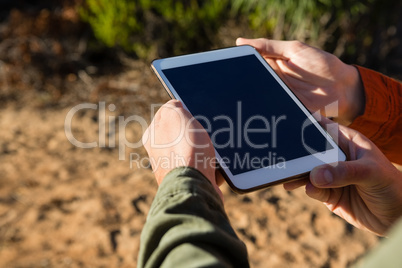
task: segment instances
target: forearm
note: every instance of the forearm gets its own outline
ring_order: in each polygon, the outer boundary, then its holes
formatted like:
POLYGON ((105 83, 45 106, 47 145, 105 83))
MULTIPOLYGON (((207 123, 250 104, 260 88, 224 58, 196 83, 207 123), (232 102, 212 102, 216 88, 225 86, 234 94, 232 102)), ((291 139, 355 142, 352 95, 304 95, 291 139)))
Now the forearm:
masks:
POLYGON ((339 106, 339 113, 336 119, 340 124, 347 126, 351 124, 353 120, 360 116, 364 113, 365 105, 365 94, 363 84, 357 66, 349 65, 345 65, 343 73, 343 83, 340 82, 338 90, 340 92, 344 91, 345 93, 343 105, 342 106, 340 101, 339 106))
POLYGON ((201 173, 194 169, 181 167, 171 171, 162 182, 154 200, 141 236, 141 242, 139 256, 138 267, 156 267, 165 266, 169 267, 236 266, 247 267, 248 263, 246 247, 237 237, 229 222, 224 210, 222 201, 211 184, 201 173))

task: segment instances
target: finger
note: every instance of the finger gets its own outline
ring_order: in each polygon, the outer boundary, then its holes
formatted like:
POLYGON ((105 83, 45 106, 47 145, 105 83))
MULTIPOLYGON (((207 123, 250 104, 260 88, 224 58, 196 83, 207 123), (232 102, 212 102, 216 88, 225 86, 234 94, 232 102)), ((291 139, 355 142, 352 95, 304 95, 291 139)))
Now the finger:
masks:
POLYGON ((222 174, 222 172, 218 167, 215 172, 215 176, 216 184, 219 186, 221 186, 225 180, 222 174))
POLYGON ((148 151, 149 138, 150 134, 149 131, 149 127, 148 127, 143 134, 142 139, 142 143, 146 150, 148 151))
MULTIPOLYGON (((347 156, 348 159, 350 159, 350 151, 353 150, 354 144, 350 142, 352 141, 354 136, 358 134, 356 131, 343 126, 329 119, 317 111, 317 112, 312 113, 313 117, 318 121, 321 126, 325 129, 335 142, 343 151, 347 156)), ((352 158, 353 161, 356 158, 352 158)))
POLYGON ((171 100, 170 100, 161 106, 152 119, 151 125, 152 124, 154 124, 160 121, 162 117, 162 114, 165 114, 177 109, 178 108, 182 108, 183 106, 181 102, 177 100, 173 99, 171 100))
POLYGON ((306 179, 302 179, 289 182, 283 184, 284 189, 288 191, 291 191, 296 189, 307 184, 309 180, 307 177, 306 179))
POLYGON ((325 127, 327 131, 347 156, 348 159, 352 160, 356 160, 364 158, 368 154, 378 154, 382 155, 381 151, 366 137, 357 131, 347 127, 343 126, 331 121, 333 123, 328 123, 328 119, 322 118, 320 121, 327 123, 325 127))
POLYGON ((374 176, 369 175, 372 173, 371 169, 371 165, 363 161, 355 160, 357 161, 339 162, 334 165, 324 165, 316 168, 311 171, 310 176, 310 180, 313 185, 320 188, 338 188, 353 185, 367 186, 371 185, 375 182, 370 179, 374 176))
POLYGON ((173 100, 173 99, 167 102, 158 110, 157 114, 154 119, 157 119, 158 115, 159 112, 159 118, 165 117, 169 117, 173 115, 171 114, 177 114, 182 108, 183 110, 183 106, 181 102, 177 100, 173 100))
POLYGON ((322 202, 328 202, 328 201, 330 197, 331 189, 324 189, 315 187, 314 185, 309 182, 309 183, 306 184, 305 191, 307 195, 311 198, 315 199, 322 202))
POLYGON ((162 128, 164 132, 176 133, 180 133, 184 130, 189 119, 192 118, 191 114, 183 108, 183 106, 181 102, 177 100, 170 100, 161 107, 157 113, 151 125, 153 124, 157 127, 162 128), (176 127, 167 127, 173 125, 176 127))
POLYGON ((168 144, 176 138, 182 137, 183 133, 187 120, 191 117, 188 113, 183 107, 182 103, 177 100, 171 100, 162 105, 153 118, 151 123, 145 131, 142 137, 142 143, 149 154, 150 152, 151 142, 153 145, 158 144, 168 144), (165 138, 170 136, 171 140, 168 140, 165 138), (176 127, 167 127, 172 125, 176 127))
POLYGON ((178 107, 183 107, 183 106, 182 102, 176 99, 173 99, 169 100, 169 101, 165 103, 165 105, 169 105, 174 106, 180 108, 178 107))
MULTIPOLYGON (((285 82, 286 85, 291 86, 289 82, 288 78, 284 73, 279 66, 278 62, 282 61, 284 61, 280 59, 266 58, 265 59, 267 62, 275 72, 281 79, 281 80, 285 82)), ((291 89, 293 89, 292 86, 291 89)))
POLYGON ((301 81, 308 80, 304 78, 310 73, 305 70, 299 67, 292 63, 292 61, 278 59, 278 65, 282 72, 300 81, 301 81))
POLYGON ((149 154, 150 145, 150 141, 152 128, 153 130, 154 128, 155 122, 159 120, 160 118, 160 112, 158 111, 155 115, 152 121, 143 134, 142 137, 141 141, 144 147, 149 154))
POLYGON ((296 43, 303 44, 299 42, 295 41, 286 41, 270 40, 263 38, 256 39, 252 39, 238 38, 236 41, 236 45, 240 46, 241 45, 250 45, 257 49, 257 50, 263 57, 279 58, 288 60, 292 56, 293 52, 296 47, 296 43))
POLYGON ((218 186, 219 185, 215 185, 214 187, 216 191, 220 197, 223 203, 224 203, 224 199, 223 194, 221 190, 218 186))
MULTIPOLYGON (((315 111, 309 110, 312 116, 328 133, 334 141, 342 150, 346 155, 347 159, 351 159, 349 154, 351 147, 355 146, 351 143, 352 136, 351 138, 350 135, 355 135, 354 132, 349 132, 348 135, 341 131, 341 128, 345 128, 336 122, 335 122, 328 118, 323 115, 320 110, 315 111)), ((353 131, 355 130, 350 130, 353 131)))

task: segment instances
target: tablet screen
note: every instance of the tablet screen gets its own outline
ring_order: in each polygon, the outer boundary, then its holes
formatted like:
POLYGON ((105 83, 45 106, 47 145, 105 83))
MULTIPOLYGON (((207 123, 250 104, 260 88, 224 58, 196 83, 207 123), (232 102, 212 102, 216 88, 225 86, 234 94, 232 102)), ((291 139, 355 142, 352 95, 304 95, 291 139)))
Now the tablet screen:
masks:
POLYGON ((326 138, 308 118, 282 87, 254 55, 248 55, 239 57, 161 70, 165 75, 187 107, 209 133, 215 148, 222 158, 226 165, 234 175, 260 168, 283 164, 287 161, 309 155, 313 152, 323 152, 333 148, 326 138))

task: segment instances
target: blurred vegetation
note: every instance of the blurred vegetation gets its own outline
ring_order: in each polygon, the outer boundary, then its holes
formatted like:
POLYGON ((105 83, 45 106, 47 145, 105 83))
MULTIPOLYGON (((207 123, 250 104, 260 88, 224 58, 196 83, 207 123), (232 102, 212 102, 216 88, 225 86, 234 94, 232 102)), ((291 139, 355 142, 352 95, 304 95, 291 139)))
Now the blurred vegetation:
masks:
POLYGON ((227 20, 228 0, 214 1, 200 1, 192 0, 188 1, 168 0, 87 0, 84 6, 80 8, 80 16, 90 24, 97 38, 109 47, 119 46, 128 52, 133 52, 141 58, 148 58, 148 55, 170 55, 203 50, 211 46, 214 42, 218 28, 227 20))
POLYGON ((400 73, 401 64, 402 19, 402 2, 395 0, 301 0, 297 1, 289 0, 188 0, 184 1, 174 0, 85 0, 80 9, 81 18, 90 24, 96 37, 108 47, 119 47, 142 58, 163 57, 210 49, 219 39, 219 29, 230 22, 236 27, 244 27, 244 22, 250 30, 247 37, 265 37, 277 39, 296 39, 321 48, 334 54, 346 61, 385 71, 392 69, 391 73, 400 73))
POLYGON ((378 0, 301 0, 297 1, 287 0, 269 0, 265 1, 257 0, 232 0, 232 9, 237 14, 248 17, 248 21, 250 26, 258 36, 267 36, 274 39, 299 40, 333 53, 345 61, 358 64, 377 69, 384 72, 390 72, 396 74, 400 73, 402 64, 401 60, 402 52, 402 2, 395 0, 384 1, 378 0))

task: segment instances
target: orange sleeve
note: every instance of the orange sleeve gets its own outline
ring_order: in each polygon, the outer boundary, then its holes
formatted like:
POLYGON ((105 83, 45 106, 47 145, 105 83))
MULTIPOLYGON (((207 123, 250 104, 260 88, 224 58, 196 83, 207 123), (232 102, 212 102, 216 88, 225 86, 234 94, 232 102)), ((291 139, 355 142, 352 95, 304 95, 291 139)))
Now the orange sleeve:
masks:
POLYGON ((355 66, 358 68, 364 88, 366 101, 364 114, 356 118, 349 127, 354 129, 362 133, 375 143, 387 157, 392 162, 402 166, 402 118, 401 114, 402 108, 402 83, 379 73, 359 66, 355 66))

